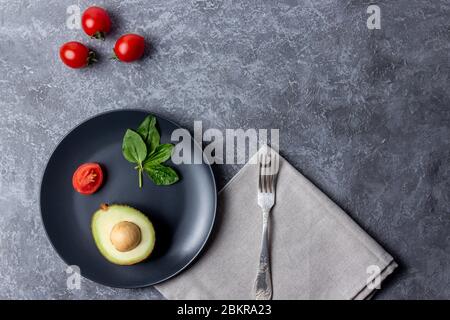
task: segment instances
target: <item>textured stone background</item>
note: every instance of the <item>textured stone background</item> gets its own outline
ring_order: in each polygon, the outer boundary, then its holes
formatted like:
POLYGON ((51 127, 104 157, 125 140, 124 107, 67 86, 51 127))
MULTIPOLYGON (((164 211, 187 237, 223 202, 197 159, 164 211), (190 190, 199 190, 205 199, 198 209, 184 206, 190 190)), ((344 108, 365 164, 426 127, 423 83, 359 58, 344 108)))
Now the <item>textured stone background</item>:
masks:
MULTIPOLYGON (((155 289, 120 290, 104 287, 83 279, 81 291, 66 290, 66 267, 52 249, 41 224, 38 199, 40 178, 50 153, 67 131, 83 120, 105 110, 141 107, 168 117, 191 129, 195 120, 203 120, 205 128, 281 128, 281 153, 294 165, 328 194, 397 258, 401 266, 376 298, 450 298, 450 59, 450 0, 414 0, 378 1, 382 11, 382 30, 369 31, 366 26, 368 0, 265 1, 169 0, 146 1, 142 0, 96 1, 112 12, 114 30, 105 42, 90 40, 80 31, 66 29, 66 6, 79 3, 83 9, 94 2, 58 0, 38 1, 0 0, 0 206, 0 298, 102 298, 145 299, 162 297, 155 289), (154 44, 149 56, 139 63, 123 64, 108 60, 115 38, 123 32, 139 32, 154 44), (95 67, 79 71, 69 70, 58 59, 58 47, 68 40, 83 40, 98 52, 102 59, 95 67)), ((219 188, 238 171, 240 165, 215 167, 219 188)))

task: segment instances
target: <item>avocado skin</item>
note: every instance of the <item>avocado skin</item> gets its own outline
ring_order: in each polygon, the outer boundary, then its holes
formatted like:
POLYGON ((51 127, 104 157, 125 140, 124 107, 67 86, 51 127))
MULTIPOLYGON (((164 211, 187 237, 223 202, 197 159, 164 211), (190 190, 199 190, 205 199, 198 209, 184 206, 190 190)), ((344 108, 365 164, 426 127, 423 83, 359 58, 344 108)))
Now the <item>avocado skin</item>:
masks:
MULTIPOLYGON (((117 265, 122 265, 127 266, 136 264, 148 258, 151 254, 154 248, 156 240, 155 239, 155 233, 153 225, 146 215, 145 215, 140 211, 130 206, 126 205, 112 204, 114 205, 104 205, 102 204, 100 209, 95 212, 92 217, 91 224, 91 231, 96 245, 103 257, 104 257, 110 262, 117 265), (136 257, 127 259, 126 261, 118 259, 111 255, 106 247, 103 245, 98 232, 100 228, 96 227, 96 222, 101 215, 109 214, 112 212, 118 212, 116 211, 124 212, 127 214, 136 215, 145 222, 137 224, 141 230, 147 228, 150 233, 151 237, 151 243, 149 247, 143 255, 136 256, 136 257)), ((109 240, 109 233, 108 238, 109 240)))

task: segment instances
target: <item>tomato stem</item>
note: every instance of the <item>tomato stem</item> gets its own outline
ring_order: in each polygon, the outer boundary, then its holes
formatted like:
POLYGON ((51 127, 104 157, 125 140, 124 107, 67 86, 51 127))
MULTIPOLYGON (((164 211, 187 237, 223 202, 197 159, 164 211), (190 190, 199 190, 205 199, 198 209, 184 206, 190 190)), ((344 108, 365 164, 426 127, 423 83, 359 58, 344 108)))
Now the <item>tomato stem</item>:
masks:
POLYGON ((113 54, 110 58, 111 60, 115 60, 120 61, 116 54, 114 50, 113 49, 113 54))
POLYGON ((105 33, 101 31, 96 31, 98 32, 94 32, 96 33, 90 37, 93 39, 98 39, 104 41, 105 41, 105 33))
POLYGON ((97 56, 96 58, 96 53, 93 51, 89 51, 88 57, 87 60, 87 64, 88 66, 98 61, 97 56))

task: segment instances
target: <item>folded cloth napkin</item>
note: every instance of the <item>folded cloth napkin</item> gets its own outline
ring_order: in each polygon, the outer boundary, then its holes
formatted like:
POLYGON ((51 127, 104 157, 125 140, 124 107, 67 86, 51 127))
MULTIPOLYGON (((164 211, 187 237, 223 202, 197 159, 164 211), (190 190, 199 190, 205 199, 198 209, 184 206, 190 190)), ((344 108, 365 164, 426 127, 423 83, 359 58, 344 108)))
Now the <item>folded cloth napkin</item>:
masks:
MULTIPOLYGON (((368 235, 340 208, 285 160, 280 156, 280 165, 276 188, 276 201, 269 218, 270 232, 272 280, 273 284, 273 299, 365 299, 371 297, 375 289, 397 266, 392 257, 368 235)), ((168 299, 254 299, 253 286, 258 266, 262 227, 262 215, 257 203, 257 187, 258 167, 250 161, 238 173, 219 193, 216 223, 208 244, 193 265, 176 277, 156 286, 159 291, 168 299)))

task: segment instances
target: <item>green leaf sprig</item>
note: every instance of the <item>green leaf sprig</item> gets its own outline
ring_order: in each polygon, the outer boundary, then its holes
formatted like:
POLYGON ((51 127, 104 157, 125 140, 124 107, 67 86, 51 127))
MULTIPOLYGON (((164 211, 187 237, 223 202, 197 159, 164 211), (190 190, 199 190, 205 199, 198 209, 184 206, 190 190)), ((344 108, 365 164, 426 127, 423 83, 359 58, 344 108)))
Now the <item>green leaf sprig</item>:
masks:
POLYGON ((138 172, 139 188, 142 188, 144 171, 150 179, 157 185, 169 185, 173 184, 179 180, 179 176, 175 170, 162 164, 170 158, 174 147, 172 144, 160 144, 160 135, 156 126, 156 118, 150 115, 145 118, 136 131, 128 129, 124 136, 122 146, 122 153, 126 160, 136 165, 135 168, 138 172))

